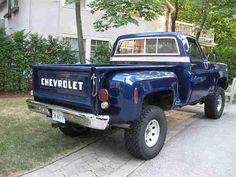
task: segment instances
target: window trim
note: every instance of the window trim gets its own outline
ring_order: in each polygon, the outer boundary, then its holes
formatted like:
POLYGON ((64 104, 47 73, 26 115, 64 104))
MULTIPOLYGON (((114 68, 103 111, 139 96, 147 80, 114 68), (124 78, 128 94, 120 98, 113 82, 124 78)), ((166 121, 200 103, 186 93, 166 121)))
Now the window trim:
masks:
MULTIPOLYGON (((92 46, 95 46, 93 45, 92 45, 92 41, 96 41, 101 41, 102 43, 107 42, 109 46, 111 42, 109 41, 111 40, 107 40, 99 38, 91 38, 90 42, 90 58, 92 58, 92 55, 91 54, 95 52, 92 51, 92 46)), ((94 47, 98 47, 100 45, 97 45, 97 42, 96 42, 96 46, 94 47)))
POLYGON ((170 56, 168 55, 174 56, 178 56, 180 55, 180 51, 178 43, 176 37, 168 36, 164 37, 166 36, 159 36, 157 37, 142 37, 132 38, 122 39, 118 41, 115 51, 114 56, 141 56, 145 55, 150 56, 156 55, 157 56, 170 56), (136 54, 138 53, 134 54, 136 53, 128 54, 118 54, 117 52, 118 46, 119 48, 119 43, 123 41, 133 40, 137 40, 139 39, 144 39, 144 53, 136 54), (158 43, 158 39, 164 39, 162 38, 167 39, 174 39, 175 41, 175 42, 177 49, 178 52, 176 53, 157 53, 158 49, 157 51, 158 43), (156 49, 156 53, 146 53, 146 39, 157 39, 156 49))

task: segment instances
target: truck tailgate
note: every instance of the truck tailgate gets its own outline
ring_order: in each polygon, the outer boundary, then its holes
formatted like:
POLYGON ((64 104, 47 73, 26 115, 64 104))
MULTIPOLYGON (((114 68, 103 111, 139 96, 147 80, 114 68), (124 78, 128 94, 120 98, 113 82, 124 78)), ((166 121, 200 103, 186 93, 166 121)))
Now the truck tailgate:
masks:
POLYGON ((91 66, 72 65, 34 65, 33 68, 33 82, 34 98, 39 101, 71 108, 74 109, 78 109, 82 110, 86 112, 92 112, 93 108, 92 85, 91 77, 93 72, 91 66))

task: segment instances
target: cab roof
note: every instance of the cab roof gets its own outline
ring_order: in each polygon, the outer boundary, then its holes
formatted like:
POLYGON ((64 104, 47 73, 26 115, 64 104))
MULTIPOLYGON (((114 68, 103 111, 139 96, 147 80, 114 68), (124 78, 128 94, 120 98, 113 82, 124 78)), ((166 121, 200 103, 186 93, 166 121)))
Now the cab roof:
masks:
POLYGON ((166 36, 170 37, 170 36, 172 37, 181 38, 181 36, 182 34, 178 32, 146 32, 144 33, 140 33, 128 34, 119 36, 117 39, 118 40, 133 38, 148 37, 157 37, 162 36, 160 37, 166 36))

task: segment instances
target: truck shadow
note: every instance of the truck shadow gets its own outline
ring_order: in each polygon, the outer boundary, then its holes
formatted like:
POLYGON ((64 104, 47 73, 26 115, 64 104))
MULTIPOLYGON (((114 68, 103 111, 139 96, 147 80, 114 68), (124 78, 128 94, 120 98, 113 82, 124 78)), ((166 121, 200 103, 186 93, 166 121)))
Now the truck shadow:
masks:
MULTIPOLYGON (((61 173, 65 176, 68 176, 82 174, 86 174, 92 171, 95 176, 119 176, 119 173, 125 172, 125 174, 128 174, 135 170, 135 169, 146 161, 136 159, 130 155, 126 149, 124 141, 124 130, 120 129, 110 129, 112 130, 102 131, 92 130, 85 134, 83 134, 76 138, 72 138, 73 140, 80 141, 88 141, 86 140, 94 136, 94 140, 82 148, 79 148, 75 151, 59 159, 44 167, 33 172, 34 173, 38 174, 45 171, 53 171, 53 174, 61 173)), ((172 130, 179 125, 191 118, 204 118, 204 113, 202 107, 190 106, 181 109, 173 110, 166 112, 168 123, 168 129, 172 130)), ((169 131, 167 136, 172 136, 169 131)), ((63 137, 69 139, 69 138, 63 137)))

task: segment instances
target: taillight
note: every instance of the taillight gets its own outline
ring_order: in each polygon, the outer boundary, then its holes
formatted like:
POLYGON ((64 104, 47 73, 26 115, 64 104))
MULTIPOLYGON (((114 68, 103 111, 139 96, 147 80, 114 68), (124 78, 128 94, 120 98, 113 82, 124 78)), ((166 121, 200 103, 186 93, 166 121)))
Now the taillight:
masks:
POLYGON ((138 93, 138 89, 136 87, 134 90, 134 103, 137 104, 138 102, 138 96, 139 98, 138 93))
POLYGON ((27 81, 27 90, 30 91, 33 89, 33 83, 32 79, 31 79, 27 81))
POLYGON ((101 102, 104 102, 108 100, 109 96, 109 94, 107 90, 103 88, 104 89, 100 89, 98 93, 98 97, 101 102))

